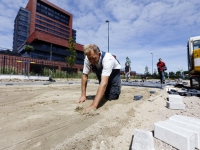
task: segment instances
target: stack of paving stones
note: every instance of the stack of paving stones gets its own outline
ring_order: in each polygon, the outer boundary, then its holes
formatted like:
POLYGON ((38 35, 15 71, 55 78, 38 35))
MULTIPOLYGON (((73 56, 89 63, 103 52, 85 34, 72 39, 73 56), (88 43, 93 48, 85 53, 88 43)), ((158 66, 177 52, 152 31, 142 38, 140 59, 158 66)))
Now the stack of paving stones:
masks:
POLYGON ((176 95, 185 96, 189 97, 187 96, 196 96, 200 97, 200 91, 195 89, 188 89, 182 88, 181 90, 177 91, 176 89, 172 89, 168 90, 168 93, 172 95, 176 95))
POLYGON ((168 101, 166 103, 166 107, 170 109, 185 109, 185 104, 183 104, 182 99, 183 98, 179 95, 169 95, 168 97, 168 101))
POLYGON ((175 115, 164 121, 160 121, 154 124, 154 137, 178 149, 183 150, 194 150, 195 148, 200 149, 200 119, 195 118, 186 116, 179 115, 175 115))
POLYGON ((141 130, 137 129, 135 129, 134 136, 132 140, 132 142, 131 149, 134 150, 154 150, 154 141, 152 133, 153 132, 141 130))

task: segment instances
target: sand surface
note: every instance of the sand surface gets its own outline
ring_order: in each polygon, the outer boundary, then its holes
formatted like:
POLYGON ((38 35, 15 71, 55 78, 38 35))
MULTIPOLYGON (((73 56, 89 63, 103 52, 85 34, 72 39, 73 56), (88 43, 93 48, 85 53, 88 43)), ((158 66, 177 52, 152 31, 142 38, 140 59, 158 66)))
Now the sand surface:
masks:
MULTIPOLYGON (((122 92, 118 100, 110 101, 103 101, 100 105, 99 109, 88 114, 82 114, 83 109, 90 105, 98 87, 98 84, 90 83, 88 85, 87 96, 87 101, 79 105, 76 101, 79 97, 81 93, 81 89, 80 84, 69 84, 34 85, 24 85, 0 86, 0 149, 19 150, 47 150, 51 149, 68 150, 129 150, 130 148, 135 128, 143 130, 153 131, 154 123, 163 120, 165 120, 176 114, 186 115, 191 117, 200 118, 200 99, 197 97, 183 97, 183 101, 186 105, 186 110, 171 110, 165 107, 168 95, 165 89, 156 89, 140 87, 122 86, 122 92), (133 96, 138 94, 144 95, 142 99, 138 101, 133 100, 133 96), (147 100, 154 97, 158 97, 151 102, 147 100), (150 91, 156 91, 155 94, 150 95, 150 91)), ((155 138, 154 137, 155 146, 155 150, 163 150, 176 149, 171 146, 155 138)))

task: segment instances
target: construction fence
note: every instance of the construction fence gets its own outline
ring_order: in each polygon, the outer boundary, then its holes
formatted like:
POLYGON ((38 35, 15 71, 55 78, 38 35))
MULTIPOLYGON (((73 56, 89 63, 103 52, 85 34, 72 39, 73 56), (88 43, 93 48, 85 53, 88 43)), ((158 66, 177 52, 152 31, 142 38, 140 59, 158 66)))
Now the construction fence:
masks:
POLYGON ((73 68, 69 67, 67 63, 65 62, 61 62, 46 60, 39 59, 35 59, 17 56, 8 55, 4 55, 0 54, 0 74, 7 74, 32 75, 37 75, 46 76, 50 74, 50 72, 60 72, 73 73, 71 72, 77 73, 78 71, 82 71, 83 66, 74 64, 73 68))

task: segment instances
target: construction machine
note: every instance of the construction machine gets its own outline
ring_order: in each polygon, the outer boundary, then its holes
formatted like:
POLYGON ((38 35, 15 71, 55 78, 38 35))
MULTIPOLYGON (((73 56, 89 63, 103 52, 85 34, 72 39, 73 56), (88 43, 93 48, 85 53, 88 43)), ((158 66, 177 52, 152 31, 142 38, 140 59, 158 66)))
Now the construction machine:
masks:
POLYGON ((198 88, 199 90, 200 86, 200 36, 194 36, 196 37, 191 37, 188 39, 187 48, 188 64, 188 68, 190 80, 190 84, 191 88, 198 88))

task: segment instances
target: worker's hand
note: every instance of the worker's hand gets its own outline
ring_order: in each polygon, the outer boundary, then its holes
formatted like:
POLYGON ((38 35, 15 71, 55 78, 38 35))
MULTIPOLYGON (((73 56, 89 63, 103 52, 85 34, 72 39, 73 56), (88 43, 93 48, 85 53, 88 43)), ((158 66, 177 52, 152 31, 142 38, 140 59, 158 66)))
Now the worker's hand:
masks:
POLYGON ((86 96, 82 96, 79 98, 80 99, 76 101, 79 103, 81 103, 86 101, 86 96))
POLYGON ((91 105, 83 110, 84 115, 86 113, 87 113, 95 111, 97 108, 98 107, 96 107, 91 104, 91 105))

